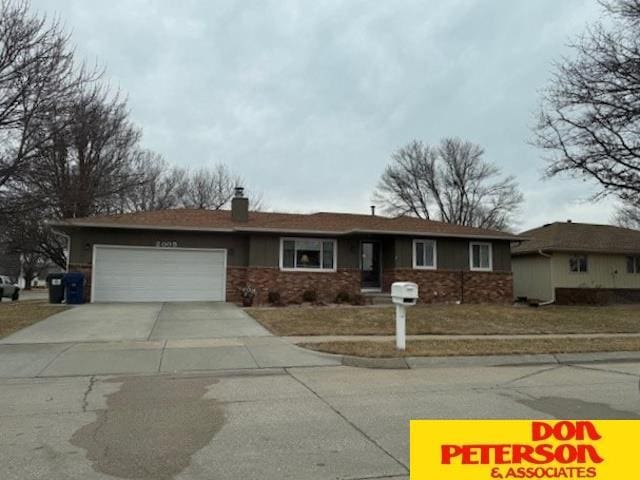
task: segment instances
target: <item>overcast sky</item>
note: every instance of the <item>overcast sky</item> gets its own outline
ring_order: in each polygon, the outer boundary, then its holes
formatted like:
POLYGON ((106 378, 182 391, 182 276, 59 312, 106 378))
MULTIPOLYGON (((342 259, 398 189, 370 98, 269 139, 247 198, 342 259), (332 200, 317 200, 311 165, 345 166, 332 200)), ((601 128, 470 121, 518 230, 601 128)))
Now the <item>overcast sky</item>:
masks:
POLYGON ((483 145, 487 158, 517 178, 526 197, 519 230, 555 220, 567 220, 606 223, 611 219, 614 205, 610 200, 593 205, 588 199, 595 186, 574 180, 541 181, 543 166, 538 149, 527 144, 541 89, 548 80, 552 62, 568 52, 566 44, 601 14, 595 0, 527 0, 318 1, 124 0, 95 1, 77 0, 31 0, 36 10, 59 15, 72 35, 80 57, 106 65, 109 80, 128 94, 132 117, 144 130, 143 145, 162 154, 170 162, 193 168, 224 162, 245 178, 248 187, 262 192, 271 210, 368 212, 373 190, 393 150, 415 138, 434 144, 443 136, 459 136, 483 145))

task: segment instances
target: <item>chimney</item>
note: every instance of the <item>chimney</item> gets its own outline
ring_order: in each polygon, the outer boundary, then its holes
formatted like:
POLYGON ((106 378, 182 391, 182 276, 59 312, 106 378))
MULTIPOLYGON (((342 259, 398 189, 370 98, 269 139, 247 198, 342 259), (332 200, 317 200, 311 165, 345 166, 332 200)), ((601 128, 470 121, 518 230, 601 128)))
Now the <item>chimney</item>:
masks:
POLYGON ((235 190, 234 197, 231 203, 231 216, 234 221, 241 222, 248 222, 248 211, 249 203, 248 199, 244 195, 244 187, 236 187, 235 190))
POLYGON ((375 205, 372 205, 370 206, 371 210, 371 215, 374 216, 375 216, 375 207, 376 209, 375 205))

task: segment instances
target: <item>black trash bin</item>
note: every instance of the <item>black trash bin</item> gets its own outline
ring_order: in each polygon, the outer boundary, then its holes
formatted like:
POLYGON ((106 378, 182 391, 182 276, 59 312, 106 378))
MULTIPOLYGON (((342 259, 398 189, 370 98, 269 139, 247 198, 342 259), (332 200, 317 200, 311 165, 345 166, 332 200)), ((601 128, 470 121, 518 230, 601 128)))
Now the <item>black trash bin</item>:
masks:
POLYGON ((49 303, 56 304, 60 304, 64 299, 64 273, 52 273, 47 276, 46 280, 48 288, 49 296, 49 303))
POLYGON ((66 273, 63 280, 65 291, 66 304, 84 304, 84 274, 78 272, 66 273))

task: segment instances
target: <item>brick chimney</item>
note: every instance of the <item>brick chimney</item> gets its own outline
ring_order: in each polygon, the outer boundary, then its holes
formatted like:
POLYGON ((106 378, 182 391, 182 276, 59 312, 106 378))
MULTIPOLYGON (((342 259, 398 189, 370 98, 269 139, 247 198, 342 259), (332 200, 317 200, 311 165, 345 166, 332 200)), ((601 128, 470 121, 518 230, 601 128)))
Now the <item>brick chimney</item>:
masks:
POLYGON ((248 222, 248 212, 249 202, 248 198, 244 197, 244 187, 236 187, 235 190, 234 197, 231 203, 231 216, 234 221, 241 222, 248 222))

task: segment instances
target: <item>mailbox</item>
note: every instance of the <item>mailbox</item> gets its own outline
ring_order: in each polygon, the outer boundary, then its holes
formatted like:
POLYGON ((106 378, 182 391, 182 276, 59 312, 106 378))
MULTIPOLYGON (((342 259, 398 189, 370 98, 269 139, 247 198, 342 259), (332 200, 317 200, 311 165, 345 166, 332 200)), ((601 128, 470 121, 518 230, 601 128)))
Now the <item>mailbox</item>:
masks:
POLYGON ((393 303, 399 305, 415 305, 417 301, 418 297, 418 288, 417 284, 410 282, 393 282, 391 290, 391 295, 393 303))
POLYGON ((395 314, 396 332, 396 348, 399 350, 406 350, 406 307, 415 305, 418 298, 418 285, 412 282, 394 282, 391 287, 391 291, 392 301, 395 305, 396 315, 395 314))

